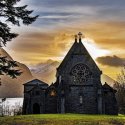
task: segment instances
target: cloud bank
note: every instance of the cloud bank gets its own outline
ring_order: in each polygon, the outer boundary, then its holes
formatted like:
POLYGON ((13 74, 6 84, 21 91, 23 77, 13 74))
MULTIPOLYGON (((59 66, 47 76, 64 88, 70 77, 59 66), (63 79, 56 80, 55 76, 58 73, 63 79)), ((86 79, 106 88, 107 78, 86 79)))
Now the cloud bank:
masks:
MULTIPOLYGON (((27 27, 22 25, 20 28, 12 27, 14 31, 19 33, 20 36, 8 44, 6 50, 17 60, 28 65, 32 64, 36 64, 42 61, 45 61, 49 59, 58 60, 62 60, 73 43, 74 35, 80 31, 87 37, 93 40, 97 47, 103 50, 110 51, 110 54, 106 55, 117 55, 118 58, 123 59, 125 58, 125 4, 125 0, 36 0, 38 1, 32 0, 22 0, 21 6, 23 4, 27 4, 29 9, 34 10, 34 14, 39 15, 39 17, 36 22, 31 25, 27 27)), ((106 71, 112 72, 107 69, 103 68, 106 71)))
POLYGON ((111 66, 116 67, 121 67, 125 65, 125 58, 121 58, 115 55, 113 56, 109 56, 99 57, 97 58, 97 62, 103 65, 111 66))

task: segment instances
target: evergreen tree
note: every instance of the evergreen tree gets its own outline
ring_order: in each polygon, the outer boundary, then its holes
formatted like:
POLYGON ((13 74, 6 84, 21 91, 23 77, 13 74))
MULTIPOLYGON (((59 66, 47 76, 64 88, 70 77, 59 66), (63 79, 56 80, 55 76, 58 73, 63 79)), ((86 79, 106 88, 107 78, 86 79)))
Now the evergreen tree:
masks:
POLYGON ((4 74, 8 75, 13 78, 17 78, 15 77, 18 76, 22 73, 20 70, 13 69, 16 67, 18 67, 18 65, 16 63, 16 61, 12 61, 7 59, 7 57, 0 57, 0 75, 4 75, 4 74))
MULTIPOLYGON (((0 0, 0 47, 4 46, 8 43, 7 42, 12 40, 12 39, 17 37, 19 35, 16 33, 11 32, 11 28, 10 28, 8 23, 10 23, 14 25, 20 26, 21 23, 25 25, 27 25, 31 24, 36 20, 38 16, 31 16, 31 15, 33 11, 34 10, 29 10, 27 9, 27 5, 21 6, 16 6, 19 1, 20 3, 20 0, 0 0)), ((12 77, 13 78, 14 78, 22 73, 18 70, 13 69, 18 66, 17 65, 15 61, 11 61, 9 60, 5 57, 1 57, 1 54, 0 57, 0 75, 6 74, 12 77)))

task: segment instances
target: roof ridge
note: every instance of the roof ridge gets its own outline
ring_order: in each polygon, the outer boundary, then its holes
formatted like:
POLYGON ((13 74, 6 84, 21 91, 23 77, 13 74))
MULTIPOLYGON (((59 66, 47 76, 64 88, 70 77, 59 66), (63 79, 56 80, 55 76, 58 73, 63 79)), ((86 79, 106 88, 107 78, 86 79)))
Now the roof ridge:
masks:
MULTIPOLYGON (((32 84, 34 80, 35 81, 39 81, 41 85, 43 84, 47 84, 48 86, 48 84, 38 79, 35 79, 31 80, 23 84, 23 85, 32 84)), ((34 86, 36 84, 35 82, 34 86)), ((39 84, 38 82, 37 84, 39 84)))
POLYGON ((73 51, 75 47, 75 45, 78 45, 78 42, 75 41, 73 45, 72 45, 70 49, 67 53, 63 60, 57 69, 58 69, 64 65, 65 65, 65 61, 66 62, 73 51))
POLYGON ((100 72, 100 70, 96 63, 91 56, 86 48, 82 42, 83 41, 76 42, 76 40, 66 55, 61 63, 57 69, 57 70, 61 71, 62 70, 62 66, 63 67, 66 65, 67 61, 71 56, 72 54, 76 55, 74 54, 80 54, 87 55, 92 61, 95 65, 99 72, 100 72))

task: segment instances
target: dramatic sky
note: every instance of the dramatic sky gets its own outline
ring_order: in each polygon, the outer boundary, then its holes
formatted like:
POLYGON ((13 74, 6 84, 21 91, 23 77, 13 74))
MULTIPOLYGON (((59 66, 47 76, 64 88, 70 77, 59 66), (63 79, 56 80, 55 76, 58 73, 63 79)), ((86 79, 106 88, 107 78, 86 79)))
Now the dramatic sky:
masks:
POLYGON ((43 62, 49 59, 55 60, 57 61, 61 61, 73 43, 74 41, 74 35, 80 31, 84 34, 86 38, 82 40, 87 49, 90 53, 102 71, 106 74, 113 78, 116 78, 116 76, 119 72, 121 67, 125 64, 125 0, 22 0, 20 5, 27 4, 29 9, 34 10, 34 15, 38 13, 39 17, 36 22, 29 26, 21 26, 20 28, 12 26, 13 31, 17 32, 21 35, 7 45, 6 49, 14 59, 23 63, 30 67, 31 66, 38 63, 43 62))

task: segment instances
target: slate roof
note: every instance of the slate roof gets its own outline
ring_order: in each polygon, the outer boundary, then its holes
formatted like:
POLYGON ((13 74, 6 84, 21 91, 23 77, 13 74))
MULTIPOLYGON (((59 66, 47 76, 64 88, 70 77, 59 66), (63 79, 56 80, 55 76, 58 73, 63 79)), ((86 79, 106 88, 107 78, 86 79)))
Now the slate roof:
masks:
POLYGON ((109 85, 105 82, 105 84, 103 86, 104 91, 107 91, 118 92, 109 85))
POLYGON ((28 86, 33 86, 37 85, 44 86, 48 86, 48 84, 38 79, 34 79, 28 82, 23 84, 23 85, 28 86))
POLYGON ((88 58, 92 60, 91 61, 95 64, 96 69, 100 72, 102 72, 100 70, 93 59, 92 58, 85 47, 82 43, 81 41, 77 42, 75 41, 71 48, 65 57, 62 62, 57 69, 59 71, 60 71, 64 68, 62 67, 65 67, 66 64, 70 57, 71 59, 72 55, 85 55, 86 57, 86 54, 88 58))
POLYGON ((47 86, 41 86, 37 85, 35 86, 26 92, 30 92, 37 88, 41 90, 45 90, 49 87, 47 86))

